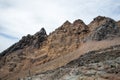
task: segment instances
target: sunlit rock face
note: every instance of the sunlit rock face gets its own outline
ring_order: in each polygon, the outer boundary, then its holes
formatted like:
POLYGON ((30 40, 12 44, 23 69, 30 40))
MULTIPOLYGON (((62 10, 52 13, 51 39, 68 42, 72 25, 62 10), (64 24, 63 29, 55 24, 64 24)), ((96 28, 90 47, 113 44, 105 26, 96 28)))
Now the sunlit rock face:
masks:
POLYGON ((54 31, 48 35, 46 33, 45 29, 43 28, 39 31, 33 35, 28 34, 27 36, 23 36, 21 40, 10 47, 4 51, 0 54, 0 74, 0 79, 5 80, 14 80, 26 78, 24 79, 26 80, 30 79, 29 78, 41 80, 69 80, 73 79, 74 80, 89 79, 93 80, 98 78, 102 80, 103 77, 99 77, 104 73, 106 75, 112 75, 113 77, 113 79, 109 76, 108 80, 112 79, 113 80, 118 78, 119 72, 119 67, 120 65, 115 61, 119 61, 120 53, 119 49, 120 47, 119 39, 120 35, 120 21, 116 22, 116 21, 110 18, 102 16, 99 16, 95 18, 94 19, 90 24, 86 25, 82 20, 78 19, 76 20, 72 23, 68 21, 66 21, 59 27, 54 31), (109 63, 109 60, 111 65, 113 63, 112 67, 108 64, 106 63, 109 63), (96 73, 100 73, 99 76, 97 77, 98 74, 96 73), (115 76, 112 74, 116 74, 116 76, 115 76), (106 68, 105 66, 107 66, 107 70, 106 68), (111 74, 108 73, 111 72, 111 74), (114 65, 116 64, 117 66, 114 65), (26 77, 29 76, 31 77, 26 77))

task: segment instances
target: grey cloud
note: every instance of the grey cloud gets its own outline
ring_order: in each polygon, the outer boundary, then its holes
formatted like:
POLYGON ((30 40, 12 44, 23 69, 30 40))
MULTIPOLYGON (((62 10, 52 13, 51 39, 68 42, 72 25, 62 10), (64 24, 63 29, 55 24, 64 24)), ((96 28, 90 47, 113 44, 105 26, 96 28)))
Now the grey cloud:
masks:
POLYGON ((0 8, 4 9, 7 8, 12 7, 14 5, 10 3, 9 0, 0 0, 0 8))
POLYGON ((0 33, 0 36, 2 36, 8 39, 19 39, 16 37, 12 36, 8 34, 2 33, 0 33))

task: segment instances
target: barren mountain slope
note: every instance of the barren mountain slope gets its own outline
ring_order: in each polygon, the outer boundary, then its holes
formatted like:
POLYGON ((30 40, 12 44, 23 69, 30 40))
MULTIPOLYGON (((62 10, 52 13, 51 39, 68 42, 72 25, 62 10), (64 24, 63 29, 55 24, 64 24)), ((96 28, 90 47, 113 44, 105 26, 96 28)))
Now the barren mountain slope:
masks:
MULTIPOLYGON (((82 55, 78 58, 72 61, 66 65, 65 65, 62 67, 52 70, 50 70, 46 72, 32 76, 33 77, 29 77, 30 78, 33 80, 37 80, 35 79, 42 80, 120 80, 120 45, 115 45, 117 46, 113 46, 103 49, 96 50, 87 52, 87 53, 82 55)), ((24 80, 28 80, 28 78, 27 76, 25 79, 24 77, 24 80)))
POLYGON ((65 65, 71 61, 78 58, 82 55, 91 51, 102 49, 112 46, 118 45, 120 40, 119 35, 120 37, 120 27, 118 26, 118 22, 117 22, 110 18, 106 17, 98 16, 88 25, 84 25, 86 24, 81 20, 80 19, 76 20, 72 23, 71 23, 68 21, 67 21, 57 29, 54 31, 49 35, 47 35, 45 30, 43 27, 40 31, 33 35, 28 35, 24 37, 17 43, 16 43, 6 50, 0 55, 0 74, 0 78, 4 80, 15 80, 19 78, 25 77, 31 74, 32 75, 38 74, 45 71, 50 70, 52 70, 65 65))

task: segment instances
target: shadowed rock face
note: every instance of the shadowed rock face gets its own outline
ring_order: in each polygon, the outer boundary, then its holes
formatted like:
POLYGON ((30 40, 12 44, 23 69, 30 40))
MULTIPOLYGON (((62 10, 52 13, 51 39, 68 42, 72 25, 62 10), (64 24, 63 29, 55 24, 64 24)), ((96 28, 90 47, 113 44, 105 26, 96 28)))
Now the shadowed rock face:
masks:
POLYGON ((97 16, 99 17, 94 18, 92 22, 88 25, 91 31, 95 30, 96 28, 101 26, 102 25, 103 25, 109 22, 111 23, 116 22, 112 19, 107 17, 101 16, 97 16))
POLYGON ((108 19, 105 23, 101 25, 94 30, 91 38, 94 40, 99 40, 97 41, 109 38, 115 36, 119 36, 120 35, 120 31, 118 26, 117 25, 114 20, 108 19))
MULTIPOLYGON (((32 74, 40 73, 34 71, 34 68, 44 65, 44 64, 50 64, 50 60, 51 61, 56 60, 60 57, 68 55, 77 50, 88 41, 90 40, 93 41, 93 40, 97 42, 98 41, 107 40, 111 40, 111 38, 118 38, 120 34, 120 29, 119 22, 117 22, 110 18, 101 16, 97 16, 89 25, 87 25, 81 20, 80 19, 76 20, 72 23, 68 21, 67 21, 62 25, 54 31, 48 35, 46 33, 45 29, 43 28, 38 32, 33 35, 28 34, 27 36, 22 37, 22 39, 17 43, 16 43, 6 50, 0 55, 0 73, 4 73, 2 74, 0 74, 0 78, 5 79, 13 80, 18 78, 19 77, 24 77, 28 75, 27 72, 31 70, 33 72, 32 74), (17 76, 16 77, 13 75, 17 74, 17 76)), ((91 53, 84 55, 87 56, 92 55, 92 53, 91 53)), ((62 65, 58 63, 54 64, 51 63, 53 65, 62 65)), ((68 63, 69 61, 68 62, 65 58, 65 62, 68 63)), ((55 68, 58 68, 54 66, 52 66, 55 68)), ((98 55, 96 54, 96 56, 100 56, 98 55)), ((84 62, 85 64, 88 62, 84 62)), ((84 58, 86 57, 83 58, 86 60, 88 60, 84 58)), ((109 53, 106 54, 109 55, 109 53)), ((42 69, 43 68, 39 69, 42 70, 42 69)), ((89 59, 88 56, 87 58, 89 59)), ((81 57, 80 60, 82 59, 81 57)), ((64 59, 63 57, 62 59, 64 59)), ((76 63, 78 63, 77 61, 76 63)), ((80 63, 79 65, 81 65, 80 63)), ((46 65, 48 66, 50 65, 46 65)), ((52 80, 54 80, 53 78, 52 80)), ((93 60, 93 57, 92 58, 93 60)))
POLYGON ((41 44, 47 37, 47 36, 46 32, 44 28, 41 29, 41 30, 34 35, 32 35, 28 34, 27 36, 23 36, 21 40, 18 42, 14 44, 9 48, 0 54, 2 54, 2 56, 3 56, 7 54, 7 53, 11 53, 18 50, 22 49, 26 47, 34 46, 34 48, 39 48, 41 44))
POLYGON ((99 16, 95 18, 94 19, 88 26, 90 31, 89 37, 85 37, 88 38, 85 40, 94 40, 98 41, 106 39, 112 39, 112 38, 120 36, 120 29, 118 25, 118 23, 115 23, 117 22, 112 19, 107 17, 99 16))
POLYGON ((38 32, 36 33, 34 37, 35 37, 35 38, 32 45, 34 45, 35 48, 39 48, 42 44, 42 42, 46 40, 47 36, 46 32, 44 28, 43 28, 38 32))

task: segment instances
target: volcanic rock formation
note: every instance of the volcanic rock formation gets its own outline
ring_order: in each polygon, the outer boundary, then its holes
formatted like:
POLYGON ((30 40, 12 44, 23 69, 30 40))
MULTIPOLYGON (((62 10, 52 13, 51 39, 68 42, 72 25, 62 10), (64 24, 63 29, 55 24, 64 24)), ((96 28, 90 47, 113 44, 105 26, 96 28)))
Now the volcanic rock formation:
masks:
MULTIPOLYGON (((103 70, 107 75, 107 72, 111 71, 113 69, 110 67, 107 69, 102 66, 107 65, 106 62, 110 61, 113 62, 118 65, 114 70, 116 70, 115 71, 119 69, 120 64, 113 61, 119 60, 120 54, 119 50, 120 42, 119 44, 120 38, 120 21, 116 22, 116 21, 110 18, 101 16, 99 16, 95 18, 94 19, 91 23, 87 25, 81 20, 80 19, 76 20, 72 23, 68 21, 64 23, 54 31, 48 35, 46 33, 45 29, 43 28, 38 32, 33 35, 28 34, 27 36, 22 37, 22 39, 18 42, 14 44, 9 48, 1 53, 0 56, 0 74, 0 79, 5 80, 13 80, 26 78, 26 80, 28 80, 28 78, 39 78, 39 80, 70 80, 71 76, 74 76, 73 80, 82 80, 75 76, 83 77, 82 76, 82 75, 88 79, 88 78, 92 76, 92 75, 85 72, 87 68, 87 66, 91 68, 93 67, 90 65, 93 65, 98 68, 99 63, 103 68, 102 72, 103 70), (76 74, 71 73, 73 69, 73 71, 76 74), (76 67, 77 71, 74 71, 76 69, 73 67, 76 67), (50 76, 49 74, 49 70, 51 74, 50 76), (104 62, 105 64, 101 64, 104 62), (59 70, 62 69, 64 70, 59 70)), ((111 75, 115 74, 120 76, 119 72, 115 72, 110 74, 111 75)), ((93 80, 97 76, 95 75, 93 79, 90 80, 93 80)), ((89 72, 91 70, 89 69, 88 69, 89 72)), ((98 71, 97 69, 95 73, 98 71)))
POLYGON ((99 16, 95 18, 94 19, 88 26, 89 27, 91 32, 90 33, 90 37, 89 35, 88 40, 92 40, 90 39, 100 41, 101 40, 114 37, 116 36, 116 37, 120 36, 120 29, 118 24, 116 24, 116 23, 113 19, 106 17, 99 16))

